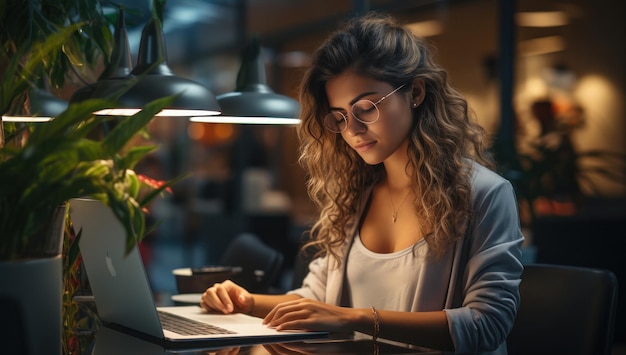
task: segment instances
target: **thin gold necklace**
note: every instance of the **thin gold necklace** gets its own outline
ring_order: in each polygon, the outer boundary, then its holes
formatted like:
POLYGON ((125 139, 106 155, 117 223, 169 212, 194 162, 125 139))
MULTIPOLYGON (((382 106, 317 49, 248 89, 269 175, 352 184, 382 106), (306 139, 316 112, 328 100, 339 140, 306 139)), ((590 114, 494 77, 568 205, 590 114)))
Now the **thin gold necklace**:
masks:
POLYGON ((391 190, 388 183, 386 184, 389 195, 389 198, 392 205, 393 210, 392 221, 395 224, 397 220, 397 214, 410 192, 410 189, 406 192, 399 205, 397 209, 396 208, 393 201, 392 197, 391 190))

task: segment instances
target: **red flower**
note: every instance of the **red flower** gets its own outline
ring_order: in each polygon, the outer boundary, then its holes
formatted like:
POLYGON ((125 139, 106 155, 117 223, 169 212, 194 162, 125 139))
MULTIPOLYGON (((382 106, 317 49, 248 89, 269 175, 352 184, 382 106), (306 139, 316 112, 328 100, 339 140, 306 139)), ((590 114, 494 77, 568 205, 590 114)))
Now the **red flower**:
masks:
MULTIPOLYGON (((166 182, 162 180, 157 180, 146 176, 142 174, 137 174, 137 177, 139 181, 143 184, 148 186, 154 189, 157 189, 166 184, 166 182)), ((167 187, 166 186, 165 191, 172 193, 172 191, 171 187, 167 187)))

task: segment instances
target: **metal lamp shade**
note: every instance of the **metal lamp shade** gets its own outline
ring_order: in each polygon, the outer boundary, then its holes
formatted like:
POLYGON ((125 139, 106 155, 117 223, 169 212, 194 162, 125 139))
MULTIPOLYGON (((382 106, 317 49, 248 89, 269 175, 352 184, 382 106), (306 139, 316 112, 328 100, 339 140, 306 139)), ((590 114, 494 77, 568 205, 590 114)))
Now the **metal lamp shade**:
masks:
POLYGON ((101 74, 96 82, 93 84, 86 85, 75 91, 70 100, 71 103, 80 102, 89 99, 111 99, 115 90, 119 90, 132 79, 131 73, 132 69, 132 60, 125 21, 124 9, 120 9, 114 34, 114 44, 109 64, 101 74))
POLYGON ((118 30, 116 30, 116 47, 119 51, 114 50, 111 61, 112 68, 107 68, 96 84, 88 88, 81 89, 75 93, 76 99, 95 98, 112 99, 117 105, 108 109, 95 112, 99 115, 108 115, 119 116, 133 115, 149 102, 160 98, 172 96, 176 97, 171 106, 164 109, 156 116, 173 116, 216 115, 220 113, 220 108, 214 94, 206 87, 192 80, 177 76, 171 71, 166 62, 167 58, 164 37, 160 23, 157 18, 152 18, 143 29, 138 56, 138 62, 133 70, 129 72, 130 53, 127 49, 128 43, 125 27, 118 22, 118 30), (118 38, 117 33, 121 34, 118 38))
POLYGON ((67 109, 68 102, 64 100, 54 96, 49 91, 38 89, 31 89, 28 94, 28 99, 21 107, 16 108, 16 112, 10 112, 2 116, 2 121, 9 122, 44 122, 49 121, 60 114, 67 109))
POLYGON ((242 54, 242 64, 239 71, 237 81, 237 87, 235 91, 217 96, 217 100, 222 110, 222 115, 209 117, 191 117, 191 121, 200 122, 254 124, 299 124, 299 105, 297 101, 289 97, 277 94, 266 84, 264 63, 260 55, 260 44, 255 40, 245 48, 242 54))
MULTIPOLYGON (((217 99, 223 112, 221 116, 214 116, 215 120, 221 122, 243 123, 258 124, 297 124, 301 121, 298 119, 299 107, 297 101, 288 97, 277 94, 266 88, 259 88, 255 91, 250 90, 246 91, 232 92, 217 96, 217 99)), ((195 117, 190 120, 197 120, 195 117)))

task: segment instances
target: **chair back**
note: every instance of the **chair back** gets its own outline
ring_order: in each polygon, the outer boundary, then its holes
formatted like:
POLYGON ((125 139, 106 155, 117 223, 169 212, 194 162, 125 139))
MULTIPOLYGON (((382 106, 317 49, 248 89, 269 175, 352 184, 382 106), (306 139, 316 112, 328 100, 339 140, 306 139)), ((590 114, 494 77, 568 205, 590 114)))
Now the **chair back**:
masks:
POLYGON ((237 235, 227 247, 221 259, 221 265, 228 266, 238 266, 242 268, 242 272, 232 276, 232 280, 249 291, 255 293, 268 293, 271 287, 280 275, 284 257, 280 252, 270 247, 254 234, 246 233, 237 235))
POLYGON ((613 340, 617 302, 617 279, 611 271, 593 268, 543 264, 530 264, 525 266, 520 285, 521 302, 513 328, 507 340, 509 354, 559 353, 572 355, 581 354, 610 354, 613 340))
POLYGON ((305 249, 300 248, 296 255, 293 269, 291 289, 296 289, 302 287, 304 278, 308 275, 309 269, 309 265, 318 254, 317 254, 320 249, 316 246, 310 246, 305 249))

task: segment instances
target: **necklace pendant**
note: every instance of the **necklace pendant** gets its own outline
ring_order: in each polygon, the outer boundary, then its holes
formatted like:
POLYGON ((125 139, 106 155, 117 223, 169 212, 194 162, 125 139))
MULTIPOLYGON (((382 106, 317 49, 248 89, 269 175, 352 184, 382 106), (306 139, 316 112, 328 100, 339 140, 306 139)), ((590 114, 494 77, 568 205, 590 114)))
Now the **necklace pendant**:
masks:
POLYGON ((389 197, 391 204, 393 213, 392 216, 392 221, 395 225, 397 218, 397 214, 399 211, 410 192, 410 190, 407 191, 401 201, 400 204, 396 210, 396 208, 391 195, 391 189, 390 191, 388 184, 387 187, 389 193, 389 197))

